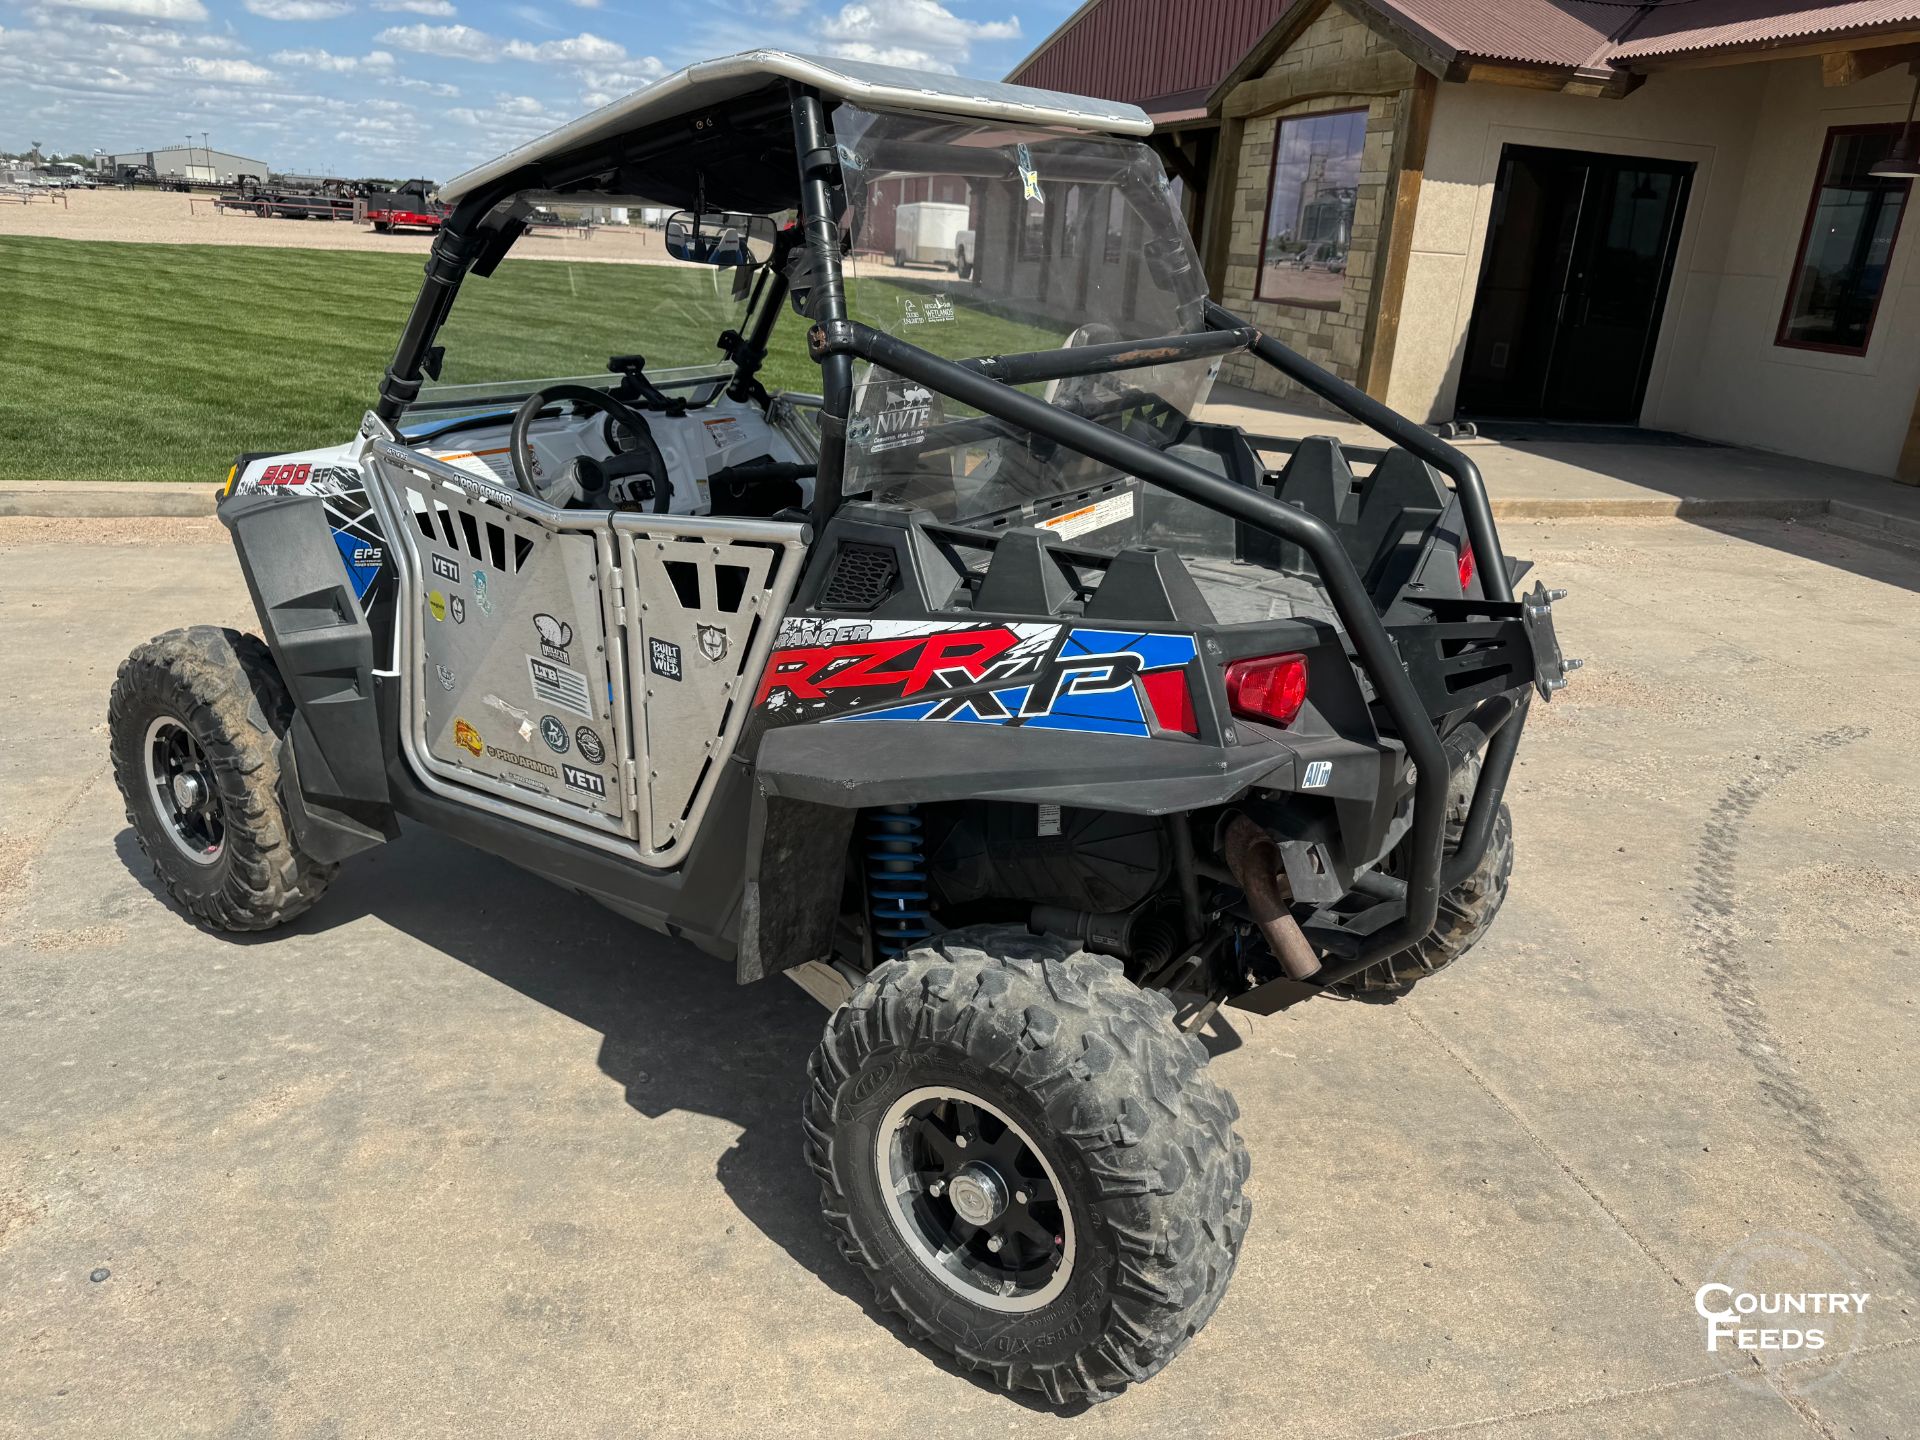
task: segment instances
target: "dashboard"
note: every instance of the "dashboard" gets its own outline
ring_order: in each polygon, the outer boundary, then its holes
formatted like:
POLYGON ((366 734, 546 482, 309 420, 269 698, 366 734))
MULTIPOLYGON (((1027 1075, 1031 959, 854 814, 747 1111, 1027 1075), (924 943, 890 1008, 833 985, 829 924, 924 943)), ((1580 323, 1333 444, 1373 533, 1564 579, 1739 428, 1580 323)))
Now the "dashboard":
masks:
MULTIPOLYGON (((708 404, 679 415, 648 411, 648 428, 665 461, 672 488, 663 507, 655 495, 635 491, 652 489, 645 478, 612 480, 605 503, 615 508, 681 515, 706 515, 716 513, 742 513, 715 491, 729 483, 718 472, 755 463, 804 463, 812 460, 751 401, 735 401, 721 395, 708 404)), ((607 415, 594 413, 537 418, 528 430, 530 468, 536 482, 557 481, 577 456, 603 461, 629 446, 624 427, 607 415)), ((509 489, 521 489, 510 454, 511 412, 503 412, 484 423, 470 422, 445 435, 431 431, 415 443, 420 452, 509 489)), ((796 476, 800 506, 812 502, 813 477, 796 476)))

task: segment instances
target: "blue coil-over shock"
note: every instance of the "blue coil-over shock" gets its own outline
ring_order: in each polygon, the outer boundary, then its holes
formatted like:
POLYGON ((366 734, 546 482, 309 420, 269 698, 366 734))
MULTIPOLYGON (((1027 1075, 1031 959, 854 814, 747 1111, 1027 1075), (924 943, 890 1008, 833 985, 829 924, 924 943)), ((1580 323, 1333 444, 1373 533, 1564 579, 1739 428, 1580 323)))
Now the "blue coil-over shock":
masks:
POLYGON ((897 958, 931 933, 926 867, 922 843, 922 822, 913 805, 895 805, 868 812, 868 892, 876 954, 882 958, 897 958))

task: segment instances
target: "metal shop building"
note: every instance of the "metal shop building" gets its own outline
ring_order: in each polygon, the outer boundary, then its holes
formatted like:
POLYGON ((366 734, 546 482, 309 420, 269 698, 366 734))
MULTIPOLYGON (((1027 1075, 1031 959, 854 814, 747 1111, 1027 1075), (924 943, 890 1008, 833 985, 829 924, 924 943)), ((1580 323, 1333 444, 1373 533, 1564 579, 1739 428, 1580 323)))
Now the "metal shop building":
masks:
POLYGON ((149 166, 156 178, 172 178, 207 184, 235 184, 247 176, 264 183, 270 174, 267 162, 197 145, 183 144, 147 150, 115 153, 105 157, 105 168, 149 166))
MULTIPOLYGON (((1512 417, 1642 426, 1746 445, 1920 482, 1920 224, 1904 225, 1920 160, 1920 0, 1663 0, 1089 0, 1007 78, 1141 104, 1157 121, 1156 143, 1182 190, 1214 294, 1280 338, 1418 419, 1512 417)), ((1230 358, 1223 379, 1270 390, 1276 377, 1230 358)))

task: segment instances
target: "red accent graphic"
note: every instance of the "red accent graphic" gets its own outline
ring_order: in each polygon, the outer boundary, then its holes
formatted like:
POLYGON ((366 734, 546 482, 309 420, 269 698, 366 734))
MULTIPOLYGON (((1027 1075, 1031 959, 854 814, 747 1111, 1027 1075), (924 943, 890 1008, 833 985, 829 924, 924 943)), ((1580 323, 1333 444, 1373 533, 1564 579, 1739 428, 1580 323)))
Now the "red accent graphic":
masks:
POLYGON ((1156 722, 1164 730, 1182 732, 1196 737, 1199 733, 1195 709, 1183 667, 1145 673, 1140 677, 1156 722))
POLYGON ((311 475, 312 465, 307 463, 295 464, 290 463, 267 467, 258 483, 261 486, 298 485, 306 483, 311 475))
POLYGON ((903 697, 925 691, 942 671, 960 671, 968 683, 980 680, 989 665, 1019 642, 1016 634, 1003 626, 809 647, 776 650, 770 658, 754 703, 761 704, 775 689, 786 688, 797 701, 821 700, 831 692, 862 687, 884 687, 903 697))

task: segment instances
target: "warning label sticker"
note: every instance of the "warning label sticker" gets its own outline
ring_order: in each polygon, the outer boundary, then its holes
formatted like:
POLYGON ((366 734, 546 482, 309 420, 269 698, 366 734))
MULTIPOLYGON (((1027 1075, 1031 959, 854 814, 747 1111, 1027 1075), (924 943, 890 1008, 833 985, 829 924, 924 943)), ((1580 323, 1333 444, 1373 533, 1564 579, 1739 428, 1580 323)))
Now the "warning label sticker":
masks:
POLYGON ((1042 527, 1052 530, 1062 539, 1071 539, 1132 518, 1135 512, 1135 493, 1130 489, 1107 497, 1091 505, 1039 522, 1042 527))

